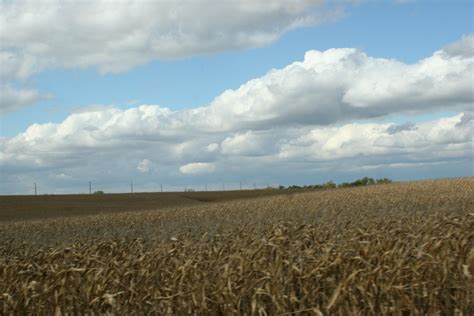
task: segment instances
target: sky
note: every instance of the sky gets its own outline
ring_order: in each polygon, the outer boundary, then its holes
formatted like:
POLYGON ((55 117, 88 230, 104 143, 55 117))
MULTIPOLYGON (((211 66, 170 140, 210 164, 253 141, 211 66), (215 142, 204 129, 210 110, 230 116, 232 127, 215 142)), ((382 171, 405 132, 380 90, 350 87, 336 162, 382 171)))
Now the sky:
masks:
POLYGON ((178 190, 207 188, 211 190, 262 187, 282 185, 352 181, 362 176, 388 177, 398 181, 432 178, 473 176, 474 46, 472 1, 445 1, 348 1, 297 0, 293 1, 224 1, 210 0, 188 1, 32 1, 0 0, 0 194, 33 194, 36 182, 39 194, 88 193, 90 180, 95 191, 127 192, 133 180, 135 191, 178 190))

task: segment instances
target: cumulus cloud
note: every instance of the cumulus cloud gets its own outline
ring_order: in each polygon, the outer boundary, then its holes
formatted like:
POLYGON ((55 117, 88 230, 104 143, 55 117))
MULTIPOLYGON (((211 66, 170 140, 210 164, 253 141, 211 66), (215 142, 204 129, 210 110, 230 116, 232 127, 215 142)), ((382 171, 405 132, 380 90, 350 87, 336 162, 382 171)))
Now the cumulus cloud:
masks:
MULTIPOLYGON (((391 59, 369 57, 358 49, 330 49, 326 51, 309 51, 302 62, 295 62, 282 69, 274 70, 262 77, 249 81, 236 90, 228 90, 216 98, 203 112, 203 120, 215 129, 230 129, 244 126, 252 130, 278 124, 330 124, 343 120, 378 117, 393 113, 420 113, 439 109, 466 110, 472 107, 473 97, 472 74, 474 70, 474 56, 453 56, 443 50, 437 51, 433 55, 414 64, 407 64, 391 59)), ((467 42, 463 39, 452 45, 463 47, 467 42)))
POLYGON ((286 160, 297 160, 329 162, 333 161, 337 162, 346 159, 357 158, 359 162, 366 166, 374 164, 379 165, 381 160, 400 162, 443 160, 449 157, 468 158, 472 156, 472 117, 469 124, 458 124, 466 119, 466 114, 458 114, 458 115, 429 122, 416 124, 410 124, 408 128, 399 129, 394 133, 395 124, 387 123, 352 123, 336 127, 326 127, 313 129, 297 138, 283 145, 279 153, 279 157, 286 160))
MULTIPOLYGON (((106 179, 130 178, 157 168, 164 179, 203 178, 222 179, 230 174, 241 176, 256 174, 274 174, 291 176, 299 170, 306 175, 317 169, 317 174, 334 173, 339 170, 374 170, 378 168, 406 168, 419 165, 455 164, 472 162, 472 71, 474 60, 465 54, 456 54, 443 49, 414 64, 405 64, 395 60, 370 57, 357 49, 331 49, 323 52, 309 51, 304 59, 250 81, 235 90, 229 90, 218 96, 207 106, 175 111, 156 105, 142 105, 123 110, 111 107, 94 107, 73 113, 61 123, 34 124, 25 131, 13 137, 0 139, 0 162, 4 186, 25 182, 29 176, 45 174, 68 174, 71 179, 100 177, 106 179), (428 114, 439 110, 451 111, 459 114, 425 123, 381 123, 373 118, 394 114, 428 114), (364 123, 353 121, 365 118, 364 123)), ((464 45, 464 38, 454 45, 464 45)))
POLYGON ((154 164, 148 159, 144 159, 140 161, 137 166, 137 170, 142 173, 147 173, 151 171, 154 167, 154 164))
MULTIPOLYGON (((149 138, 134 141, 104 138, 95 129, 70 130, 71 134, 80 134, 79 138, 71 138, 64 134, 59 138, 53 131, 58 129, 65 133, 67 128, 50 125, 39 130, 37 126, 30 127, 29 135, 23 134, 11 139, 0 140, 0 161, 3 177, 2 190, 8 192, 14 187, 52 172, 59 174, 67 173, 74 181, 81 179, 96 179, 119 182, 132 177, 135 172, 146 173, 156 167, 150 160, 136 157, 159 157, 160 181, 174 181, 181 176, 192 177, 207 177, 205 181, 218 181, 223 178, 248 177, 267 175, 277 172, 279 177, 292 177, 297 171, 307 176, 321 176, 344 171, 418 167, 465 163, 468 167, 472 160, 472 117, 468 114, 459 114, 454 116, 423 123, 415 123, 407 128, 398 128, 394 123, 351 123, 335 126, 302 126, 290 129, 284 126, 275 127, 270 133, 218 133, 206 136, 202 134, 198 140, 191 136, 178 142, 149 138), (210 154, 205 145, 211 139, 226 144, 226 140, 238 140, 250 136, 250 147, 244 142, 235 147, 220 146, 210 154), (260 152, 254 152, 253 142, 262 145, 260 152), (39 132, 33 134, 34 128, 39 132)), ((428 172, 439 172, 439 169, 428 169, 428 172)))
POLYGON ((207 144, 206 148, 208 152, 213 153, 211 152, 216 152, 218 150, 219 146, 220 145, 216 143, 212 143, 208 145, 207 144))
POLYGON ((451 56, 469 57, 473 57, 474 55, 474 35, 464 35, 461 39, 452 44, 447 46, 443 51, 447 54, 451 56))
MULTIPOLYGON (((325 4, 323 0, 267 1, 260 0, 244 1, 183 0, 173 1, 134 1, 128 0, 113 2, 107 0, 68 2, 60 0, 45 1, 27 0, 0 1, 0 77, 3 84, 22 81, 47 69, 94 69, 102 73, 119 73, 154 60, 177 59, 232 50, 260 47, 274 42, 283 34, 293 29, 316 25, 342 16, 342 5, 325 4)), ((6 93, 1 102, 1 111, 14 111, 39 99, 41 95, 35 90, 13 90, 9 87, 4 88, 6 93)))
POLYGON ((51 97, 48 95, 39 93, 38 91, 29 89, 16 89, 8 85, 0 85, 0 113, 12 112, 24 107, 32 104, 36 102, 51 97))
MULTIPOLYGON (((129 164, 137 155, 156 156, 167 151, 170 159, 160 162, 168 180, 176 176, 173 170, 178 170, 183 176, 209 176, 215 173, 220 177, 233 170, 239 174, 261 174, 270 173, 276 169, 281 176, 291 176, 294 171, 307 169, 306 175, 311 175, 315 167, 320 174, 332 173, 336 170, 371 170, 383 168, 405 168, 419 166, 434 166, 447 163, 472 162, 472 116, 460 114, 451 117, 423 123, 416 123, 413 127, 393 133, 394 123, 350 123, 339 126, 315 127, 306 126, 293 129, 289 134, 284 126, 273 131, 274 138, 265 146, 276 147, 274 151, 269 151, 263 156, 257 156, 252 152, 215 152, 212 158, 214 162, 196 162, 182 163, 194 158, 201 147, 199 143, 188 147, 184 146, 180 156, 174 150, 175 143, 164 146, 150 140, 141 142, 141 146, 137 146, 132 143, 124 142, 107 147, 107 140, 103 140, 90 151, 81 146, 52 151, 43 151, 36 147, 33 151, 18 144, 2 144, 2 154, 1 158, 6 184, 8 179, 31 172, 48 172, 53 169, 59 174, 66 172, 74 178, 83 178, 90 174, 100 178, 110 177, 109 173, 121 175, 133 174, 129 164), (19 168, 15 170, 13 163, 19 168)), ((139 162, 139 172, 149 170, 149 164, 146 159, 139 162)), ((254 134, 263 145, 267 139, 265 134, 254 134)), ((226 133, 213 136, 224 141, 228 138, 226 133)))
POLYGON ((231 136, 227 137, 222 141, 221 146, 221 153, 226 155, 245 156, 257 156, 268 155, 274 152, 277 139, 275 139, 274 134, 270 133, 263 133, 261 132, 257 133, 252 131, 248 131, 244 133, 238 133, 231 136))
POLYGON ((340 16, 340 9, 327 6, 320 0, 269 1, 216 1, 210 0, 188 1, 127 1, 111 2, 106 0, 69 2, 55 0, 46 2, 32 0, 0 1, 0 20, 2 24, 0 31, 2 77, 23 79, 46 68, 82 68, 93 67, 104 73, 113 73, 120 72, 155 59, 171 59, 230 50, 259 47, 273 42, 288 30, 317 24, 340 16))
MULTIPOLYGON (((58 140, 74 140, 78 144, 90 145, 102 139, 115 140, 150 139, 165 141, 184 140, 192 134, 224 132, 231 133, 240 132, 241 136, 232 136, 221 144, 226 152, 234 144, 245 138, 247 145, 258 131, 265 131, 275 126, 326 125, 358 119, 367 119, 397 113, 427 113, 438 110, 469 111, 473 106, 472 74, 474 70, 474 57, 452 56, 443 50, 437 51, 433 55, 414 64, 405 64, 395 60, 370 57, 357 49, 332 49, 325 51, 308 51, 303 61, 295 62, 281 69, 273 70, 264 76, 251 80, 235 90, 228 90, 218 96, 207 106, 191 109, 175 111, 155 105, 143 105, 124 110, 107 107, 96 107, 73 114, 60 124, 34 125, 18 137, 36 138, 40 143, 43 134, 53 133, 58 140)), ((452 45, 466 43, 464 39, 452 45)), ((216 150, 213 144, 207 151, 216 150)))
POLYGON ((215 168, 214 164, 208 163, 204 163, 200 162, 198 163, 191 163, 184 165, 179 168, 180 172, 184 174, 203 174, 210 173, 214 172, 215 168))

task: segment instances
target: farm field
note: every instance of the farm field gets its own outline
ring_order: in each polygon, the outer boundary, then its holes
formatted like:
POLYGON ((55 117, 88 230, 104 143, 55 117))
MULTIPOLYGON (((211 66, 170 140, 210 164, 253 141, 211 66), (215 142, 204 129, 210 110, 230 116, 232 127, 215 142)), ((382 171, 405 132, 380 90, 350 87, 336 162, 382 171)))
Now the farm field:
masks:
MULTIPOLYGON (((99 214, 77 212, 82 216, 19 216, 17 220, 0 222, 0 314, 155 314, 167 314, 328 315, 384 315, 413 314, 473 315, 474 285, 474 178, 397 183, 320 191, 311 191, 235 200, 221 196, 209 203, 197 200, 191 203, 149 204, 143 195, 143 210, 113 212, 112 203, 108 212, 99 214)), ((29 208, 22 214, 32 214, 34 208, 29 208)))
POLYGON ((82 194, 58 195, 40 195, 36 196, 28 195, 20 196, 22 195, 0 196, 0 221, 6 221, 40 219, 58 217, 89 215, 104 213, 112 213, 132 211, 148 210, 195 205, 206 203, 225 201, 275 195, 280 194, 291 194, 291 191, 281 191, 273 189, 254 190, 194 192, 137 193, 92 195, 82 194))

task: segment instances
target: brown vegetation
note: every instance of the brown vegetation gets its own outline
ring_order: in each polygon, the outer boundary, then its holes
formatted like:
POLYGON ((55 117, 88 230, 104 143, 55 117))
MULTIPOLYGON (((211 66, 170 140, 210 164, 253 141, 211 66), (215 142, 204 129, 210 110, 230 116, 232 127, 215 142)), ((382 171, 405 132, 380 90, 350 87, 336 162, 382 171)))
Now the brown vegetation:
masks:
POLYGON ((0 223, 0 311, 4 314, 102 313, 125 314, 135 313, 180 314, 315 314, 375 315, 392 314, 473 314, 474 233, 474 178, 393 184, 302 193, 150 211, 0 223))

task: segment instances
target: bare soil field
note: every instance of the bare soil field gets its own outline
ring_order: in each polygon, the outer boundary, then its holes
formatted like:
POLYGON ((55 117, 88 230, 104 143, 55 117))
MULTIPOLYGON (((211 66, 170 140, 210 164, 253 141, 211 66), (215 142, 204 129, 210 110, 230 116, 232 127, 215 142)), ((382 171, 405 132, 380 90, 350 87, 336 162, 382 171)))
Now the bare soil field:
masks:
POLYGON ((0 221, 8 221, 34 219, 40 219, 56 217, 78 216, 105 213, 114 213, 128 211, 134 211, 158 209, 202 204, 204 203, 225 201, 275 195, 280 194, 291 194, 293 191, 283 191, 272 189, 266 190, 254 190, 194 192, 137 193, 112 194, 94 195, 81 194, 61 195, 40 195, 36 196, 28 195, 0 196, 0 221))
POLYGON ((160 209, 26 220, 0 222, 0 315, 29 314, 198 314, 247 315, 474 315, 474 178, 458 179, 399 183, 322 191, 310 191, 293 194, 165 207, 160 209))

